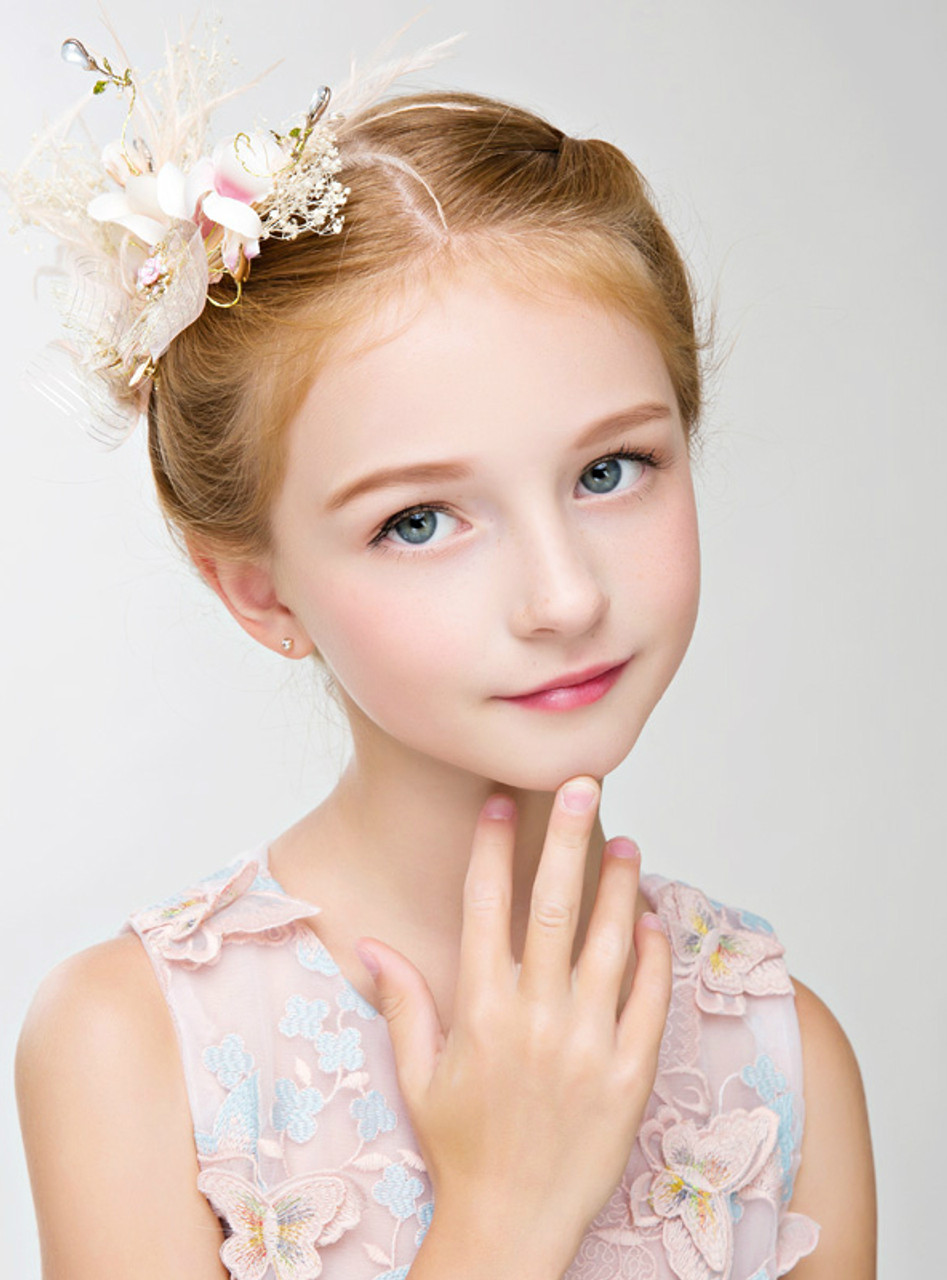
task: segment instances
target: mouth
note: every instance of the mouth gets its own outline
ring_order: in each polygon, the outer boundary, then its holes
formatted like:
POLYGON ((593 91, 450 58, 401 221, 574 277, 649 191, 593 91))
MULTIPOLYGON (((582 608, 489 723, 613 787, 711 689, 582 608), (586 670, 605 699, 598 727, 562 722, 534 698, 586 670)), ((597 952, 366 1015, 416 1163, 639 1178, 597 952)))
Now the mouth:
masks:
POLYGON ((563 710, 587 704, 597 700, 613 686, 631 660, 630 658, 616 664, 602 664, 558 677, 554 680, 523 694, 505 697, 501 699, 516 705, 554 710, 563 710))

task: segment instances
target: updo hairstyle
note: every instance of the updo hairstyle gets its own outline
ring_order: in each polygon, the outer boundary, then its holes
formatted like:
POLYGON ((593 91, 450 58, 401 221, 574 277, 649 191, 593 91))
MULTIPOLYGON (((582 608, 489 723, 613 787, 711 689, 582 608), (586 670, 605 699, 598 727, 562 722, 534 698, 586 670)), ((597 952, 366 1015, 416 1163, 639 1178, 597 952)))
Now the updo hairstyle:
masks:
MULTIPOLYGON (((286 428, 338 338, 369 317, 381 302, 469 262, 485 268, 507 283, 534 290, 552 279, 595 301, 614 306, 651 334, 665 359, 689 442, 702 405, 701 341, 695 332, 694 299, 688 273, 641 174, 623 153, 606 141, 573 139, 531 112, 477 94, 446 92, 402 95, 373 105, 337 126, 343 181, 350 189, 341 233, 265 241, 236 307, 207 307, 162 356, 149 412, 149 451, 161 508, 172 535, 183 549, 235 560, 261 560, 271 549, 270 512, 283 477, 286 428)), ((227 302, 227 281, 210 292, 227 302)))

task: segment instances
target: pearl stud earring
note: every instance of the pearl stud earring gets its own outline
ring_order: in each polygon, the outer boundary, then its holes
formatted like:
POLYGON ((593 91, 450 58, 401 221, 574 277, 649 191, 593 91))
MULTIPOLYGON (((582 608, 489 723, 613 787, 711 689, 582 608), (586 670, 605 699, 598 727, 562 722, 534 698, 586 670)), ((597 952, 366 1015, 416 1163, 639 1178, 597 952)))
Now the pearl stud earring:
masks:
POLYGON ((294 648, 294 639, 290 637, 286 637, 281 640, 281 646, 284 652, 288 653, 294 648))

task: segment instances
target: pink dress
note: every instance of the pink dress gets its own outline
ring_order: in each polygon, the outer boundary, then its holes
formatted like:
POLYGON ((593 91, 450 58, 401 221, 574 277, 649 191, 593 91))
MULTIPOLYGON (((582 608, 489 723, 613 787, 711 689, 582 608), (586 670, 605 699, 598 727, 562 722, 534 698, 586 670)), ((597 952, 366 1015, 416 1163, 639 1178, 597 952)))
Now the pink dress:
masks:
MULTIPOLYGON (((288 896, 269 873, 266 844, 158 905, 131 914, 120 932, 135 931, 148 951, 172 1015, 180 1046, 200 1168, 196 1184, 216 1211, 226 1233, 220 1257, 236 1280, 404 1280, 435 1212, 432 1191, 399 1090, 386 1020, 344 977, 306 918, 318 915, 319 907, 288 896)), ((781 945, 761 918, 721 906, 686 884, 642 876, 641 890, 668 927, 674 958, 673 995, 655 1087, 622 1181, 586 1232, 566 1280, 764 1280, 782 1275, 817 1244, 818 1226, 786 1208, 798 1166, 803 1114, 800 1044, 794 1000, 781 945)))

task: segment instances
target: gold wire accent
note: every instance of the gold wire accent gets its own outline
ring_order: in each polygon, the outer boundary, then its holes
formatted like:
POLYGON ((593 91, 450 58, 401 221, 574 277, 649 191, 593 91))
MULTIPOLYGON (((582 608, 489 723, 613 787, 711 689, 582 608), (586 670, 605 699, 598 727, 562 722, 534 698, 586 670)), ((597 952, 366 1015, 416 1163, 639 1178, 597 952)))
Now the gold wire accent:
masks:
POLYGON ((65 56, 66 47, 86 58, 85 69, 99 74, 103 79, 99 80, 92 91, 97 94, 103 92, 108 83, 115 85, 120 92, 126 88, 130 89, 131 95, 121 134, 121 147, 123 156, 133 175, 140 176, 142 171, 131 158, 127 140, 127 130, 136 105, 137 90, 129 67, 120 75, 113 71, 108 59, 103 57, 101 66, 81 41, 75 38, 69 38, 63 43, 62 51, 65 56))
POLYGON ((236 295, 230 300, 226 302, 221 302, 217 300, 208 292, 207 299, 208 302, 219 309, 229 309, 236 305, 241 300, 242 294, 242 281, 236 278, 236 295))

